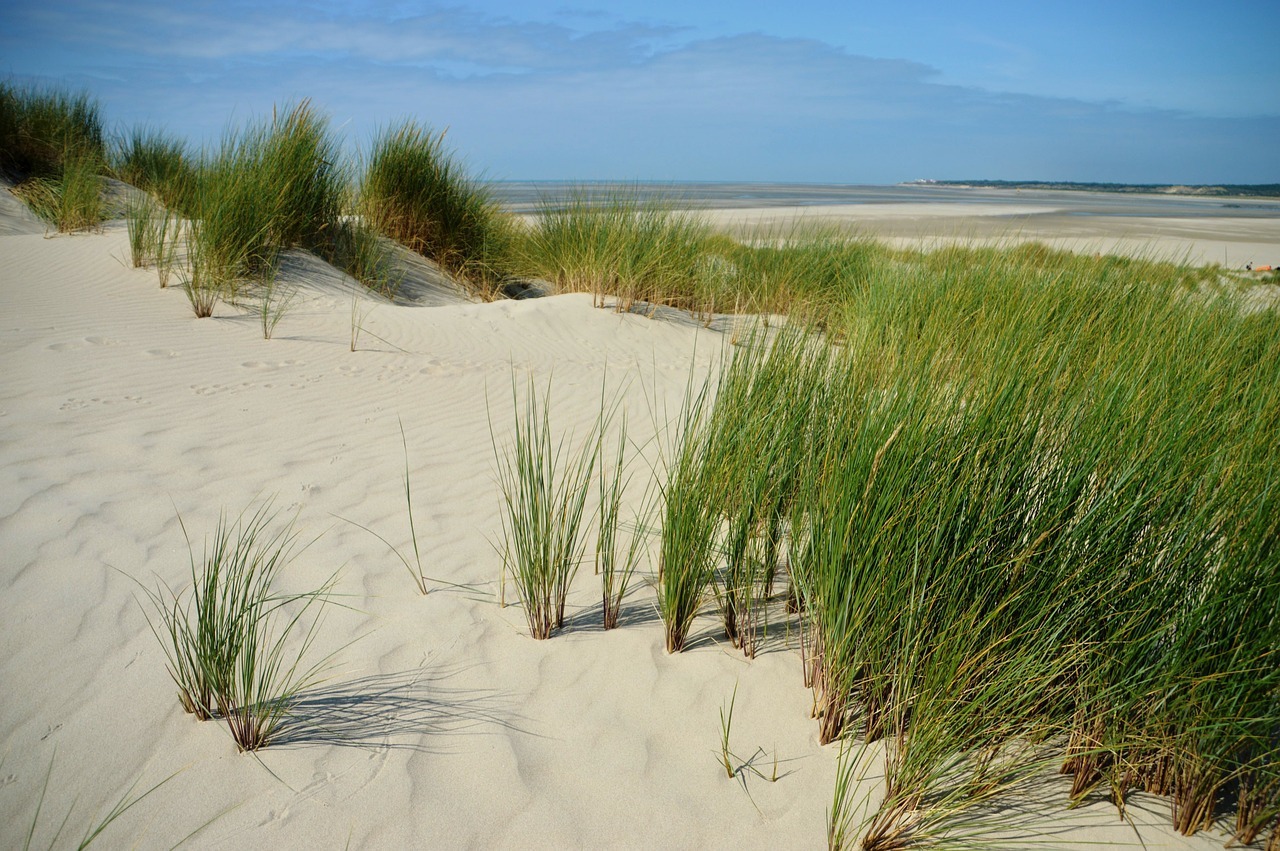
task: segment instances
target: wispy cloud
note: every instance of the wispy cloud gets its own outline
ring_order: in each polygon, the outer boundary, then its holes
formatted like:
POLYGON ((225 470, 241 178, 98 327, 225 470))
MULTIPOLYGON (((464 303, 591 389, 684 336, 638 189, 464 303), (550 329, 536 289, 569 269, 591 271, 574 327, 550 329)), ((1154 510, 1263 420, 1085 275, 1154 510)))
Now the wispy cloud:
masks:
MULTIPOLYGON (((149 0, 131 3, 74 2, 32 11, 26 20, 32 31, 23 38, 74 45, 93 50, 161 57, 169 61, 251 61, 320 56, 396 64, 466 63, 482 73, 612 67, 640 62, 681 31, 680 27, 620 22, 585 32, 555 23, 527 22, 489 16, 455 7, 371 16, 358 5, 336 6, 232 2, 179 4, 149 0)), ((21 50, 22 42, 12 33, 8 45, 21 50)))
POLYGON ((28 12, 0 41, 17 68, 86 81, 123 121, 159 123, 199 138, 215 139, 227 121, 266 112, 274 103, 311 96, 354 141, 365 141, 373 128, 408 115, 451 129, 451 141, 498 177, 783 179, 884 182, 921 177, 1015 177, 1139 181, 1241 181, 1275 179, 1273 155, 1260 139, 1280 137, 1280 117, 1266 115, 1230 125, 1181 113, 948 84, 939 69, 921 62, 860 56, 820 40, 751 33, 708 38, 681 27, 564 12, 540 21, 521 21, 448 6, 405 13, 321 1, 301 9, 264 3, 165 5, 156 2, 107 4, 88 1, 28 12))

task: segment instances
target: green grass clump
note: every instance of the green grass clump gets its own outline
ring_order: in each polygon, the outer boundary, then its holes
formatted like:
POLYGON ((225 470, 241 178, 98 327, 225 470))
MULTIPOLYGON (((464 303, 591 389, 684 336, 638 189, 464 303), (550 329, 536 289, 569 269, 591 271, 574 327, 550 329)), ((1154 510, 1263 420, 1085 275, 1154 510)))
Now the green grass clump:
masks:
POLYGON ((826 323, 875 278, 883 278, 893 265, 892 253, 884 246, 833 227, 795 224, 790 226, 751 230, 741 234, 741 241, 723 255, 733 273, 725 280, 726 288, 715 294, 715 303, 722 310, 785 314, 821 325, 826 323))
POLYGON ((708 456, 726 463, 709 462, 708 473, 714 480, 720 531, 715 589, 724 625, 726 639, 753 658, 768 627, 769 604, 778 572, 788 513, 793 502, 805 448, 810 442, 809 430, 815 417, 813 383, 820 381, 826 358, 825 349, 793 327, 784 329, 771 346, 761 329, 751 335, 721 375, 709 421, 708 456), (772 405, 766 409, 761 401, 772 399, 772 405))
POLYGON ((566 437, 553 441, 550 417, 550 384, 541 397, 530 379, 521 405, 513 375, 512 395, 516 419, 511 445, 500 449, 496 433, 492 434, 503 501, 503 578, 510 574, 525 611, 531 636, 543 640, 564 625, 567 594, 585 553, 586 542, 582 534, 585 506, 598 449, 601 424, 597 424, 578 448, 571 448, 566 437))
POLYGON ((387 298, 394 298, 398 292, 402 276, 395 266, 391 251, 378 231, 358 219, 347 217, 337 223, 332 246, 325 254, 331 263, 374 292, 387 298))
POLYGON ((199 560, 191 553, 192 585, 189 596, 162 589, 147 592, 156 611, 160 626, 151 625, 165 652, 182 708, 202 720, 219 716, 226 721, 238 748, 243 751, 265 747, 279 734, 299 693, 315 681, 322 665, 304 667, 302 662, 317 635, 319 617, 304 625, 306 614, 327 600, 332 580, 313 592, 286 594, 274 589, 278 575, 296 554, 297 535, 291 523, 272 531, 277 516, 267 504, 231 520, 222 515, 212 541, 199 560))
POLYGON ((20 180, 35 177, 56 177, 71 159, 85 159, 101 164, 106 154, 100 104, 87 93, 35 87, 20 87, 0 81, 0 170, 20 180))
POLYGON ((599 455, 595 462, 598 472, 598 531, 595 558, 596 573, 601 577, 603 629, 609 630, 618 627, 622 603, 635 570, 639 563, 645 539, 643 517, 647 513, 648 499, 644 500, 644 507, 634 515, 630 536, 624 548, 620 534, 621 507, 624 493, 631 479, 626 460, 627 427, 625 413, 619 426, 616 450, 610 466, 604 453, 605 445, 602 438, 598 444, 599 455))
POLYGON ((704 268, 705 242, 710 238, 709 228, 692 213, 677 211, 666 203, 642 201, 635 192, 620 191, 601 200, 581 192, 565 202, 545 202, 519 242, 518 256, 521 267, 555 284, 562 291, 592 293, 601 307, 607 294, 618 297, 617 308, 627 312, 638 301, 692 308, 700 303, 698 285, 700 275, 709 274, 704 268))
MULTIPOLYGON (((985 802, 1019 793, 1031 778, 1058 767, 1072 778, 1072 802, 1106 794, 1122 811, 1132 789, 1170 796, 1175 827, 1189 834, 1234 811, 1236 839, 1249 842, 1272 830, 1280 810, 1280 669, 1279 458, 1271 436, 1280 423, 1280 321, 1274 312, 1244 314, 1238 300, 1200 272, 1146 259, 1086 258, 1025 245, 1015 249, 949 249, 926 255, 871 253, 849 284, 834 286, 826 340, 793 332, 749 340, 723 374, 711 413, 687 432, 699 449, 668 478, 663 570, 701 553, 696 576, 713 575, 728 637, 739 644, 752 630, 751 610, 768 606, 767 572, 787 570, 822 741, 884 741, 886 793, 858 827, 864 848, 887 848, 938 841, 980 841, 1011 825, 993 822, 985 802), (681 486, 714 507, 698 513, 681 486)), ((701 598, 685 597, 659 583, 659 608, 687 613, 701 598)), ((832 815, 834 845, 852 842, 848 819, 832 815)))
POLYGON ((196 316, 209 315, 210 299, 239 297, 240 292, 273 281, 279 251, 296 246, 324 251, 335 238, 346 183, 335 142, 324 119, 305 101, 262 122, 226 136, 219 151, 201 164, 191 206, 191 222, 187 231, 190 267, 186 283, 196 316))
POLYGON ((19 182, 15 192, 38 216, 65 232, 97 227, 105 218, 101 177, 105 161, 105 147, 99 103, 86 93, 71 93, 58 89, 22 88, 0 82, 0 170, 19 182))
POLYGON ((664 625, 665 647, 669 654, 685 650, 694 619, 704 604, 713 577, 719 520, 716 504, 722 495, 713 468, 706 464, 709 432, 706 419, 708 412, 708 385, 704 383, 699 390, 687 389, 665 465, 665 479, 660 486, 662 505, 657 587, 657 607, 664 625))
POLYGON ((102 194, 101 162, 92 155, 76 153, 66 158, 55 177, 32 177, 15 187, 14 194, 26 203, 31 210, 62 232, 70 232, 95 228, 106 218, 102 194))
POLYGON ((130 256, 133 267, 137 268, 153 264, 157 261, 159 252, 160 230, 159 226, 160 210, 154 199, 147 195, 129 197, 125 210, 125 218, 130 247, 130 256))
POLYGON ((360 214, 370 226, 439 264, 442 268, 464 280, 482 296, 493 297, 507 272, 513 226, 482 184, 468 176, 460 162, 444 145, 445 132, 435 133, 410 120, 381 132, 375 139, 364 168, 357 207, 360 214))
POLYGON ((196 167, 185 142, 158 130, 138 127, 116 141, 110 153, 110 168, 117 178, 155 196, 167 208, 181 211, 190 209, 196 184, 196 167))

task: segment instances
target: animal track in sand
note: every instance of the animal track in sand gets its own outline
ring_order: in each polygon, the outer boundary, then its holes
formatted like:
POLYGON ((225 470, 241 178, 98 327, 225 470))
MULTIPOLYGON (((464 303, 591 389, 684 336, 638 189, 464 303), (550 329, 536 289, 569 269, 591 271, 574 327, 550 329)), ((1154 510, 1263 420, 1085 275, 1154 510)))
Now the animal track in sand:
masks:
POLYGON ((128 395, 123 397, 111 398, 96 397, 85 399, 68 398, 58 409, 64 411, 80 410, 93 405, 104 405, 108 406, 121 403, 127 403, 137 406, 146 406, 152 403, 147 400, 136 396, 128 395))
POLYGON ((190 388, 196 395, 207 396, 227 393, 236 394, 254 386, 252 382, 241 382, 243 383, 233 385, 223 384, 201 385, 191 385, 190 388))

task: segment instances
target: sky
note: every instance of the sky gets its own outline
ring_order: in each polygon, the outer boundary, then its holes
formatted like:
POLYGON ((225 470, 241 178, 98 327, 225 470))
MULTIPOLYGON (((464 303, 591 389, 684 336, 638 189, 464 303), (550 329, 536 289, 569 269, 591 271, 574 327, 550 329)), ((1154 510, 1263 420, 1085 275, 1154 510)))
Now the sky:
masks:
POLYGON ((0 74, 11 81, 86 89, 99 98, 111 129, 155 126, 203 146, 281 106, 309 97, 351 149, 367 149, 376 132, 407 119, 447 132, 447 141, 472 172, 492 179, 777 181, 883 184, 919 179, 990 179, 1182 184, 1280 182, 1280 3, 1275 0, 1031 0, 844 2, 793 0, 480 0, 438 3, 387 0, 176 2, 172 0, 8 0, 0 10, 0 74))

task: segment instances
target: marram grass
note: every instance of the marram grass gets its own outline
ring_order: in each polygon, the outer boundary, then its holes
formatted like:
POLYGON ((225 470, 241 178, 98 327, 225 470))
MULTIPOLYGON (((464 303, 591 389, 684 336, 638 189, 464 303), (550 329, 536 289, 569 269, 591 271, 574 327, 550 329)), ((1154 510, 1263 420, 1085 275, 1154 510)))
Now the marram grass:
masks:
POLYGON ((383 130, 374 140, 364 166, 357 205, 360 216, 373 228, 439 264, 442 268, 466 282, 481 296, 493 298, 508 270, 508 258, 514 225, 497 207, 485 186, 467 174, 459 159, 444 145, 445 132, 437 133, 411 120, 383 130))
POLYGON ((1275 830, 1280 690, 1277 455, 1270 437, 1280 420, 1280 330, 1274 313, 1247 315, 1195 273, 1153 261, 1074 257, 1033 248, 942 251, 917 267, 909 254, 848 292, 836 348, 795 333, 748 344, 724 376, 706 425, 685 432, 701 446, 668 480, 659 607, 665 613, 697 609, 703 598, 674 594, 691 572, 663 587, 672 565, 707 552, 695 576, 716 575, 727 635, 740 643, 759 577, 747 556, 750 541, 770 542, 765 518, 781 516, 787 544, 767 547, 761 570, 776 569, 787 551, 822 740, 885 741, 887 795, 855 828, 833 814, 832 843, 882 849, 950 842, 993 842, 1008 825, 993 825, 982 802, 1013 794, 1053 767, 1072 775, 1074 800, 1104 794, 1122 809, 1132 788, 1171 796, 1174 826, 1190 834, 1232 809, 1237 839, 1254 840, 1275 830), (701 516, 681 491, 695 483, 716 507, 701 516))
POLYGON ((568 436, 554 439, 550 416, 551 383, 540 393, 530 377, 521 398, 514 373, 512 377, 512 401, 516 416, 510 441, 503 441, 490 425, 502 496, 503 541, 500 549, 503 577, 511 576, 524 610, 532 638, 545 639, 564 626, 568 591, 587 550, 583 530, 587 497, 600 442, 600 423, 596 424, 576 447, 568 436))
POLYGON ((199 719, 223 717, 239 750, 256 750, 270 744, 282 732, 298 694, 317 680, 325 660, 309 665, 303 663, 318 633, 320 619, 315 609, 327 602, 333 579, 314 591, 285 594, 275 589, 278 575, 297 554, 298 535, 291 522, 279 527, 277 515, 267 502, 232 519, 223 513, 212 539, 199 559, 191 552, 192 585, 188 592, 176 593, 165 587, 146 589, 157 618, 150 624, 167 657, 169 672, 177 688, 180 705, 199 719))

